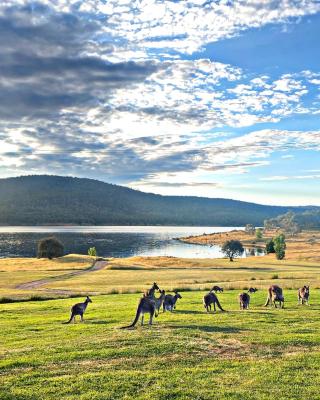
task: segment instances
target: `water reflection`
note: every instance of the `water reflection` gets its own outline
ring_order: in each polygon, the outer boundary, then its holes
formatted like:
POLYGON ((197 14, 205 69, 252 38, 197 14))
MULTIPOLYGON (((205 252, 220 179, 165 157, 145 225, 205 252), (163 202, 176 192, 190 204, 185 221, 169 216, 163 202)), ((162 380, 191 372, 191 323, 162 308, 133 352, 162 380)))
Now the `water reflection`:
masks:
MULTIPOLYGON (((0 227, 0 257, 35 257, 37 242, 42 238, 53 234, 63 242, 66 253, 86 254, 89 247, 95 246, 99 255, 105 257, 125 257, 138 255, 151 256, 168 256, 188 258, 219 258, 224 257, 219 246, 196 245, 183 243, 173 238, 208 233, 223 232, 242 228, 228 227, 156 227, 151 227, 0 227)), ((251 256, 251 249, 246 249, 242 257, 251 256)), ((254 249, 256 255, 262 255, 258 249, 254 249)))

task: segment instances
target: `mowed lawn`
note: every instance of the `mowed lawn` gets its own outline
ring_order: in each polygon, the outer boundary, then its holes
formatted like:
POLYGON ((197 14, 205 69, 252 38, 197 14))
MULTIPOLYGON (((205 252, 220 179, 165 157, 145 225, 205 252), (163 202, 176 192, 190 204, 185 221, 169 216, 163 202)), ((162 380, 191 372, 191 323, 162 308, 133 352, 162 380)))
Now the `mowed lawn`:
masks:
POLYGON ((83 298, 4 304, 0 304, 0 399, 12 400, 65 399, 71 400, 118 399, 269 399, 320 399, 320 290, 311 290, 311 306, 297 306, 296 290, 285 290, 286 309, 282 310, 262 307, 267 295, 265 290, 252 295, 252 302, 250 311, 239 311, 237 298, 240 290, 228 290, 219 296, 222 305, 228 311, 206 314, 202 304, 203 291, 184 292, 175 312, 162 314, 156 319, 153 326, 138 327, 133 330, 121 330, 117 328, 132 321, 140 294, 119 294, 92 297, 93 303, 88 306, 85 323, 63 325, 69 316, 69 307, 83 298))

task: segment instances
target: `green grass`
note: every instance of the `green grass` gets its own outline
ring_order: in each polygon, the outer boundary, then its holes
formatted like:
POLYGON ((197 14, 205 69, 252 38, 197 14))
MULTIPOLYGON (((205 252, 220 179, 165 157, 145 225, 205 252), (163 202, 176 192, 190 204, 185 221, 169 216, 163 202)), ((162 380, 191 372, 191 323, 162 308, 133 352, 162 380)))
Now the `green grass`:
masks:
POLYGON ((152 327, 146 326, 131 330, 121 330, 117 328, 132 321, 140 294, 129 294, 96 296, 88 307, 85 324, 63 325, 69 315, 69 307, 80 299, 72 299, 0 304, 0 400, 14 400, 73 400, 158 399, 240 399, 319 399, 320 369, 320 309, 319 294, 315 289, 311 294, 311 306, 297 306, 296 290, 285 290, 286 306, 285 310, 262 307, 266 296, 266 291, 260 291, 251 296, 252 302, 250 311, 239 311, 237 300, 239 291, 232 290, 218 296, 227 313, 205 314, 202 304, 202 292, 183 292, 175 313, 160 314, 152 327))

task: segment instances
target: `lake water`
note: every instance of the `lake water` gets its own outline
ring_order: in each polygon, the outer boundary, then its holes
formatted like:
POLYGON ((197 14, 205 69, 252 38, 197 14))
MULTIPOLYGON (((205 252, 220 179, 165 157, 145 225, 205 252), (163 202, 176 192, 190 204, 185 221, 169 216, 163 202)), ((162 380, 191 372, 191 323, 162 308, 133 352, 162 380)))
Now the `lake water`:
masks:
MULTIPOLYGON (((41 227, 0 227, 0 257, 36 257, 36 249, 38 240, 44 237, 54 235, 63 242, 66 253, 72 253, 87 254, 88 247, 96 247, 99 256, 108 257, 126 257, 138 255, 149 256, 170 256, 188 258, 218 258, 223 257, 219 246, 213 246, 186 244, 173 239, 184 236, 199 235, 205 233, 224 232, 243 228, 229 227, 179 227, 147 226, 43 226, 41 227)), ((250 255, 248 249, 244 257, 250 255)))

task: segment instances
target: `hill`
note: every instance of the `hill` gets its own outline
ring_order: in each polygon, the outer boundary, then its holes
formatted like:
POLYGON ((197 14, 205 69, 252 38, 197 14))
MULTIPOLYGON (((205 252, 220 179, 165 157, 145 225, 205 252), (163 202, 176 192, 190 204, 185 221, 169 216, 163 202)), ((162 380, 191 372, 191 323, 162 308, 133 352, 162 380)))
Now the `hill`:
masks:
POLYGON ((240 226, 250 223, 256 225, 262 225, 264 220, 291 211, 295 212, 308 210, 308 207, 291 207, 269 206, 227 199, 179 196, 164 196, 143 192, 120 186, 114 185, 91 179, 41 175, 0 179, 0 225, 35 225, 58 224, 97 225, 154 225, 209 226, 240 226))
POLYGON ((306 230, 320 229, 320 209, 315 207, 301 212, 295 212, 291 211, 273 218, 271 218, 265 221, 264 224, 266 228, 276 228, 278 227, 290 233, 291 231, 292 233, 299 232, 301 229, 306 230))

